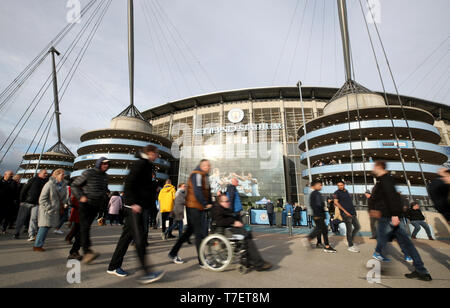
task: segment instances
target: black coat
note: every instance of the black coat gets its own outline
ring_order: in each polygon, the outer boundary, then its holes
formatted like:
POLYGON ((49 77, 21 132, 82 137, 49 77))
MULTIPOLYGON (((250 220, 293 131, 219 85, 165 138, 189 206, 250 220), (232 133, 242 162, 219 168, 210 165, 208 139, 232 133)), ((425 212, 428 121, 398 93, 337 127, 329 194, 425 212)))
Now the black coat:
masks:
POLYGON ((88 201, 92 201, 97 202, 102 206, 105 201, 106 196, 107 198, 108 186, 108 175, 104 172, 97 168, 95 168, 84 171, 81 176, 77 177, 72 183, 71 187, 73 195, 79 200, 82 196, 86 196, 88 199, 88 201))
POLYGON ((225 228, 230 227, 238 220, 234 213, 232 209, 225 208, 217 204, 215 204, 210 211, 211 217, 216 226, 225 228))
POLYGON ((382 217, 389 218, 395 216, 402 217, 404 214, 403 207, 403 203, 401 197, 398 193, 395 188, 395 180, 389 173, 377 178, 377 182, 372 190, 371 196, 369 200, 369 209, 381 211, 382 217))
POLYGON ((124 203, 129 206, 138 205, 145 209, 151 209, 156 207, 157 189, 157 182, 153 178, 153 174, 155 173, 154 166, 149 160, 144 158, 139 154, 136 155, 139 159, 132 167, 128 176, 126 177, 124 191, 124 203))
POLYGON ((6 181, 2 178, 0 182, 0 201, 1 207, 8 208, 13 207, 15 203, 16 197, 17 183, 11 179, 11 180, 6 181))
POLYGON ((37 176, 28 181, 26 185, 24 186, 23 187, 20 193, 20 202, 23 202, 31 204, 38 205, 39 203, 39 198, 42 190, 47 181, 47 179, 42 179, 37 176))
POLYGON ((407 213, 407 218, 411 221, 424 221, 425 219, 425 218, 420 209, 419 210, 409 209, 407 213))
POLYGON ((444 182, 443 182, 441 178, 436 178, 429 184, 428 189, 431 198, 436 209, 444 216, 447 221, 450 221, 450 205, 449 198, 450 186, 444 182))

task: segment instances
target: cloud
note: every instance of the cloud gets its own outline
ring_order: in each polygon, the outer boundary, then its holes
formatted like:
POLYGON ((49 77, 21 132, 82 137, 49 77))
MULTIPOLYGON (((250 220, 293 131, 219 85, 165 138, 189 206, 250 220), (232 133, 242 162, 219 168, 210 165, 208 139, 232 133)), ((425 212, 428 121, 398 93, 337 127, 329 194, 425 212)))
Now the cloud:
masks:
MULTIPOLYGON (((219 90, 270 86, 275 77, 275 85, 294 85, 299 78, 307 85, 341 87, 344 78, 339 31, 334 1, 324 0, 309 1, 299 47, 295 48, 304 1, 300 2, 291 33, 287 38, 285 52, 281 53, 297 1, 261 0, 237 1, 189 0, 158 1, 194 54, 195 58, 173 30, 167 18, 162 18, 148 0, 151 27, 147 26, 141 0, 136 2, 135 23, 136 36, 135 65, 135 104, 142 111, 174 100, 215 90, 209 80, 210 76, 219 90), (274 76, 279 58, 281 63, 277 76, 274 76), (313 3, 318 4, 313 16, 313 3), (289 72, 292 68, 291 78, 288 83, 289 72), (208 71, 209 77, 204 73, 203 68, 208 71)), ((109 121, 129 105, 127 41, 127 17, 125 1, 113 1, 110 8, 61 103, 63 139, 71 149, 76 147, 82 134, 89 130, 109 127, 109 121)), ((397 81, 405 79, 424 58, 448 35, 450 2, 446 0, 434 0, 433 5, 421 0, 382 1, 382 22, 380 29, 397 81)), ((17 75, 66 24, 66 1, 54 0, 0 1, 0 41, 0 91, 14 79, 17 75)), ((381 88, 358 2, 348 2, 350 30, 357 80, 373 91, 381 88)), ((2 125, 0 132, 8 134, 50 71, 50 60, 46 59, 32 81, 27 83, 6 114, 0 114, 2 125)), ((23 131, 24 145, 30 141, 52 100, 51 87, 41 105, 23 131)), ((432 72, 427 80, 414 94, 419 97, 431 98, 434 94, 426 92, 449 64, 447 58, 440 68, 432 72)), ((87 21, 87 17, 57 46, 64 56, 70 42, 87 21)), ((69 65, 58 74, 59 85, 63 84, 69 65)), ((406 85, 402 94, 409 95, 413 90, 414 82, 406 85)), ((388 79, 388 74, 382 61, 383 75, 388 79)), ((446 84, 440 94, 446 93, 450 86, 446 84)), ((49 145, 56 140, 52 132, 49 145)), ((392 91, 392 82, 388 82, 388 89, 392 91)), ((440 103, 450 103, 450 97, 440 103)), ((89 1, 82 0, 83 6, 89 1)))

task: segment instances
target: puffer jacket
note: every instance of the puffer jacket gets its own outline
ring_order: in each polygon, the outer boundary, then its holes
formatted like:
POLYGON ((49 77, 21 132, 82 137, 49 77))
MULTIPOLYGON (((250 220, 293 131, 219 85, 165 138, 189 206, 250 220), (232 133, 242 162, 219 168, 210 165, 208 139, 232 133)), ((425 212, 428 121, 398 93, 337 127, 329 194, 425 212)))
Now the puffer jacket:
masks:
POLYGON ((60 210, 66 198, 67 189, 65 183, 59 184, 58 183, 55 178, 51 177, 42 190, 39 200, 39 204, 38 227, 57 227, 59 223, 60 217, 60 210))
POLYGON ((75 197, 79 200, 82 196, 86 196, 88 198, 88 202, 90 201, 103 202, 106 197, 108 189, 108 175, 100 170, 100 166, 105 159, 104 157, 97 160, 95 168, 84 171, 81 176, 75 179, 71 185, 72 191, 75 197))
POLYGON ((158 199, 160 206, 160 211, 161 213, 172 212, 174 207, 175 194, 175 190, 176 191, 174 186, 170 184, 166 184, 161 190, 159 194, 158 199))

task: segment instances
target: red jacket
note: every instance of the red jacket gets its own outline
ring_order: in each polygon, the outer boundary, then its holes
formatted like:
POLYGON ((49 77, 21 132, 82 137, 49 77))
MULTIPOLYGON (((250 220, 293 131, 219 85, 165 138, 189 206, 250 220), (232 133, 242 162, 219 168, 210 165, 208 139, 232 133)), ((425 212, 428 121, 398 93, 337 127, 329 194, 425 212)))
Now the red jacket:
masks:
POLYGON ((69 221, 75 223, 80 223, 79 214, 79 205, 78 201, 71 191, 71 187, 69 185, 68 189, 69 197, 71 201, 72 208, 70 216, 69 221))

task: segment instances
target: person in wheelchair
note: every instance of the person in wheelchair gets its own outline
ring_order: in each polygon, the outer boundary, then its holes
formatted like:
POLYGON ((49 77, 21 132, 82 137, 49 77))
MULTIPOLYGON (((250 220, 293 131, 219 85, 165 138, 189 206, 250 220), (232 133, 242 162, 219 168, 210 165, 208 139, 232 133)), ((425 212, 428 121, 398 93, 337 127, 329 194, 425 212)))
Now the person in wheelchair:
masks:
POLYGON ((212 207, 211 212, 211 216, 214 224, 216 228, 226 228, 233 234, 238 234, 246 236, 244 240, 246 244, 249 265, 254 268, 258 271, 264 271, 268 270, 272 268, 271 264, 263 260, 252 238, 252 234, 244 229, 244 224, 240 221, 238 216, 234 213, 231 206, 230 201, 226 194, 223 194, 217 197, 217 203, 212 207))

